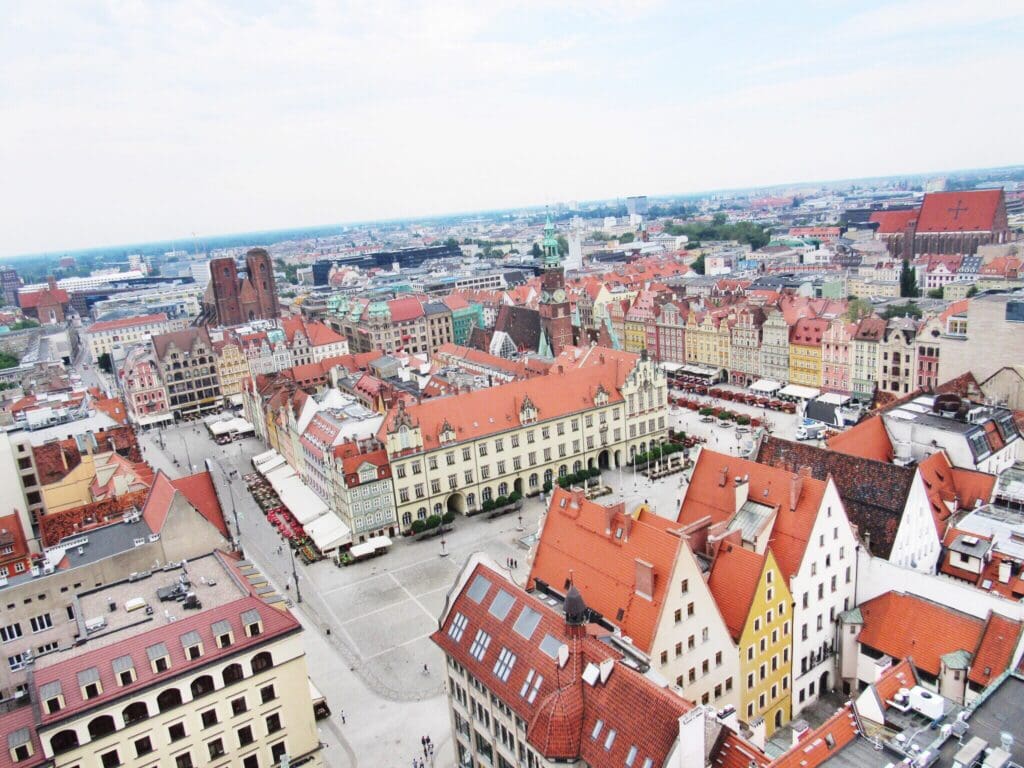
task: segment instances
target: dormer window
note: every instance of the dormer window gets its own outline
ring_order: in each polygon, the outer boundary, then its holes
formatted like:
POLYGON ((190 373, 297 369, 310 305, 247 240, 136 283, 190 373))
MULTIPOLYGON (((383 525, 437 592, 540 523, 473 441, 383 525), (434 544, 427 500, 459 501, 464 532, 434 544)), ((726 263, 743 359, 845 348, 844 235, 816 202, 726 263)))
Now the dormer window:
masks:
POLYGON ((82 671, 77 674, 77 678, 82 697, 87 700, 97 698, 102 692, 102 686, 98 668, 93 667, 82 671))
POLYGON ((200 658, 203 654, 203 644, 199 634, 195 631, 191 631, 181 637, 181 641, 186 657, 190 660, 195 660, 200 658))
POLYGON ((62 710, 65 706, 61 683, 57 680, 40 686, 39 691, 39 695, 44 704, 44 707, 47 713, 53 714, 62 710))
POLYGON ((251 637, 256 637, 263 633, 262 621, 259 612, 254 609, 243 612, 241 616, 244 627, 246 636, 251 637))
POLYGON ((12 761, 19 762, 26 760, 33 756, 34 752, 29 729, 27 727, 23 727, 12 732, 7 736, 9 752, 12 761))
POLYGON ((160 673, 170 669, 170 659, 168 650, 165 644, 163 642, 147 647, 147 656, 150 662, 153 673, 160 673))
POLYGON ((112 664, 114 673, 120 686, 127 686, 134 682, 137 678, 136 672, 134 668, 134 664, 131 656, 126 655, 115 659, 112 664))
POLYGON ((218 648, 225 648, 230 647, 233 643, 233 632, 230 623, 224 619, 213 624, 211 628, 215 638, 216 642, 218 648))

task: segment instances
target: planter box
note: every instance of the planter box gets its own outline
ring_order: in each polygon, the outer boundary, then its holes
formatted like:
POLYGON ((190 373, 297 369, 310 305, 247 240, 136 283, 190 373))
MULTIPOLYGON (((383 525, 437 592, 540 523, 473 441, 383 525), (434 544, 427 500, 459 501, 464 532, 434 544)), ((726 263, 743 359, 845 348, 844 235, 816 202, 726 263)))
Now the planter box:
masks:
POLYGON ((488 518, 491 519, 513 512, 521 510, 524 502, 520 499, 520 500, 512 504, 490 510, 488 513, 488 518))
POLYGON ((419 541, 435 537, 452 530, 452 527, 449 523, 448 525, 442 524, 440 526, 417 533, 412 534, 414 540, 419 541))

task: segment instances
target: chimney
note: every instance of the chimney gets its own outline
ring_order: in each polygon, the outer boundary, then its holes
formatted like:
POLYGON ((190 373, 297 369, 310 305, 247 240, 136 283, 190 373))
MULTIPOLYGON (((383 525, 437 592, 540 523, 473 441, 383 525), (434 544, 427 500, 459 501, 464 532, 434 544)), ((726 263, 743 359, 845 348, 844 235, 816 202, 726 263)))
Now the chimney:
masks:
POLYGON ((805 738, 811 733, 810 727, 806 720, 801 719, 791 723, 792 735, 791 747, 795 747, 805 738))
POLYGON ((653 599, 654 583, 654 574, 653 565, 638 558, 635 561, 635 592, 640 595, 648 599, 653 599))
POLYGON ((1009 560, 1001 560, 999 564, 998 575, 998 579, 1000 583, 1007 584, 1009 583, 1011 576, 1011 564, 1009 560))
POLYGON ((749 722, 748 726, 750 730, 750 735, 748 740, 759 749, 764 751, 766 743, 766 725, 764 719, 760 715, 749 722))
POLYGON ((623 527, 623 542, 628 542, 629 536, 633 522, 634 518, 630 515, 624 515, 623 520, 622 529, 623 527))
POLYGON ((613 526, 615 519, 617 510, 615 506, 604 506, 605 526, 605 531, 606 535, 611 535, 613 526))
POLYGON ((742 506, 748 499, 750 486, 748 474, 743 476, 737 476, 734 478, 735 496, 735 512, 738 512, 742 506))
POLYGON ((57 286, 55 278, 53 275, 47 277, 47 285, 50 290, 56 290, 57 286))
POLYGON ((795 511, 802 492, 804 477, 804 466, 799 472, 791 476, 790 483, 790 509, 795 511))

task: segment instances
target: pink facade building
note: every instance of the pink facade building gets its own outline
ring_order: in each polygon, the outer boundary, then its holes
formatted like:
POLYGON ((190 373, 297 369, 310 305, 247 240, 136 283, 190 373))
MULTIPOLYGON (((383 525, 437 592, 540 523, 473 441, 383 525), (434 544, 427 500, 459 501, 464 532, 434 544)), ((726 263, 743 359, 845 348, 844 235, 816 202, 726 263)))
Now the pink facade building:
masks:
POLYGON ((822 337, 822 388, 826 391, 842 394, 850 394, 852 390, 852 375, 851 364, 852 340, 857 328, 856 324, 848 323, 840 317, 829 323, 822 337))
POLYGON ((118 372, 126 406, 130 420, 139 426, 148 426, 172 420, 173 416, 169 411, 167 392, 157 368, 156 362, 149 345, 141 345, 130 350, 118 372))

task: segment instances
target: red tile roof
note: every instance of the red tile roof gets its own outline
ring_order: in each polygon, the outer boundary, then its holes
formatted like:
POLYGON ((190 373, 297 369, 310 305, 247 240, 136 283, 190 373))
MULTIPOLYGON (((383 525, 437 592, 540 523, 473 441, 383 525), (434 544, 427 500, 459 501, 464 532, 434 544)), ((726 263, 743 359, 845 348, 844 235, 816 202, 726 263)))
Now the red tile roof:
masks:
POLYGON ((271 607, 251 594, 221 605, 211 606, 195 614, 185 613, 174 623, 157 622, 153 629, 127 637, 122 641, 90 650, 88 644, 68 659, 36 670, 34 681, 37 697, 39 688, 51 682, 60 682, 66 707, 55 713, 41 712, 41 725, 62 720, 80 711, 102 706, 104 702, 181 674, 183 670, 205 666, 216 660, 234 655, 249 648, 266 644, 268 640, 301 630, 298 621, 289 613, 271 607), (77 677, 78 672, 94 667, 98 670, 103 692, 97 697, 87 700, 82 698, 77 677), (137 679, 127 686, 120 685, 113 668, 113 660, 124 656, 131 656, 137 679), (165 644, 170 660, 170 668, 164 672, 154 674, 146 650, 160 643, 165 644), (180 638, 191 631, 198 632, 203 644, 203 656, 194 660, 188 658, 180 638), (227 621, 233 629, 234 643, 226 648, 219 648, 211 625, 219 621, 227 621), (246 634, 241 615, 248 610, 258 611, 263 626, 261 634, 252 638, 246 634))
POLYGON ((719 736, 709 756, 709 761, 711 768, 765 768, 770 764, 770 759, 765 753, 730 729, 726 727, 720 731, 719 736))
POLYGON ((985 473, 953 467, 944 451, 940 450, 918 463, 918 469, 925 484, 937 532, 940 538, 944 536, 951 517, 958 510, 973 509, 977 502, 988 503, 992 496, 996 480, 996 476, 985 473), (951 510, 947 503, 953 503, 954 509, 951 510))
POLYGON ((917 233, 939 232, 974 231, 988 232, 993 231, 997 224, 997 213, 1004 198, 1003 189, 989 190, 939 192, 925 194, 916 228, 917 233))
POLYGON ((986 686, 1009 667, 1022 631, 1022 623, 993 612, 989 617, 984 633, 972 661, 968 677, 969 681, 978 685, 986 686))
POLYGON ((856 738, 859 732, 857 720, 852 704, 848 702, 818 728, 805 736, 787 752, 770 763, 771 768, 815 768, 828 760, 856 738))
POLYGON ((894 457, 893 445, 880 415, 874 415, 861 422, 853 427, 827 439, 827 444, 830 449, 845 454, 883 462, 891 462, 894 457))
POLYGON ((17 298, 18 303, 21 308, 26 309, 37 308, 35 307, 57 304, 66 304, 70 301, 66 290, 59 288, 44 288, 29 293, 19 292, 17 298))
POLYGON ((150 529, 154 532, 161 531, 174 498, 176 490, 167 476, 162 471, 158 471, 142 510, 143 517, 150 529))
POLYGON ((654 765, 663 765, 678 740, 678 719, 693 705, 618 661, 622 656, 581 627, 567 626, 564 617, 533 596, 527 594, 493 568, 479 562, 472 566, 463 590, 453 596, 439 630, 432 635, 433 642, 462 665, 527 723, 527 740, 533 748, 549 759, 585 760, 588 765, 623 765, 631 747, 637 747, 636 766, 651 758, 654 765), (589 685, 580 678, 589 665, 599 666, 604 662, 612 665, 605 681, 589 685), (496 674, 496 662, 504 648, 516 656, 506 680, 496 674), (478 658, 469 651, 482 631, 490 640, 478 658), (526 637, 519 620, 527 614, 536 619, 536 626, 526 637), (555 649, 564 644, 568 650, 568 662, 560 669, 555 649), (596 738, 591 738, 599 720, 603 722, 596 738), (538 690, 532 701, 527 698, 535 684, 538 690), (540 648, 542 640, 555 656, 540 648), (617 734, 610 743, 606 741, 613 729, 617 734))
POLYGON ((171 485, 185 496, 193 507, 226 538, 229 534, 211 475, 208 471, 205 471, 171 481, 171 485))
POLYGON ((895 658, 912 658, 916 666, 931 675, 936 675, 940 672, 941 656, 961 649, 971 654, 977 649, 984 629, 984 622, 980 619, 916 596, 890 591, 863 603, 860 608, 864 623, 858 641, 895 658))
POLYGON ((752 604, 766 564, 766 555, 760 555, 726 540, 721 545, 713 563, 708 585, 729 630, 734 640, 739 640, 745 627, 752 604))
POLYGON ((790 344, 794 345, 809 346, 820 346, 822 341, 823 336, 828 327, 828 321, 822 318, 812 318, 806 317, 798 320, 792 327, 790 335, 790 344))
POLYGON ((909 660, 904 659, 888 669, 873 685, 883 711, 886 707, 886 702, 891 701, 901 688, 913 688, 917 683, 916 670, 909 660))
POLYGON ((881 211, 874 212, 870 215, 869 222, 879 224, 877 231, 878 234, 895 234, 904 233, 908 224, 912 221, 916 220, 920 212, 920 209, 911 209, 909 210, 881 211))
POLYGON ((167 321, 167 317, 166 313, 151 314, 113 320, 96 322, 84 329, 87 332, 91 334, 103 331, 107 331, 124 329, 142 325, 153 324, 167 321))
POLYGON ((531 587, 538 578, 560 591, 570 578, 587 599, 589 605, 621 628, 623 634, 632 638, 636 646, 649 654, 673 570, 682 545, 681 537, 669 531, 677 526, 674 522, 650 513, 626 514, 624 503, 608 507, 586 500, 583 494, 556 488, 552 496, 528 582, 531 587), (637 593, 638 571, 637 559, 649 564, 653 571, 653 594, 645 596, 637 593))
POLYGON ((386 301, 391 315, 392 322, 403 322, 413 320, 424 315, 421 301, 417 298, 413 297, 403 297, 386 301))

